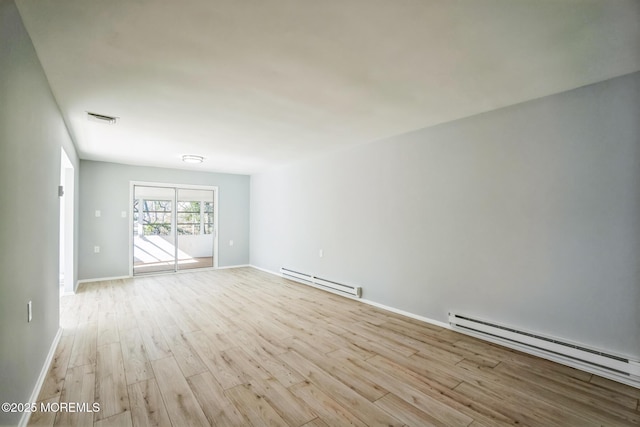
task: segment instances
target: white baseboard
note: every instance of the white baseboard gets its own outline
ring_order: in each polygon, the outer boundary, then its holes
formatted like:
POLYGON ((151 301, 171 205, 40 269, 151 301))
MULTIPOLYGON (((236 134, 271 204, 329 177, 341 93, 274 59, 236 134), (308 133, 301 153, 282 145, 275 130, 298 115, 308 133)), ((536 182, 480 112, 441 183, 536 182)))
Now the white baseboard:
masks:
POLYGON ((360 299, 359 301, 369 305, 375 306, 375 307, 398 314, 421 321, 427 323, 447 329, 451 329, 450 323, 439 321, 419 315, 399 309, 381 304, 376 302, 365 299, 360 299))
MULTIPOLYGON (((365 299, 352 297, 343 293, 333 292, 331 290, 321 287, 315 286, 312 284, 300 282, 289 278, 285 279, 290 280, 309 286, 338 295, 379 308, 398 314, 444 328, 451 329, 451 327, 448 322, 442 322, 389 306, 369 300, 365 299)), ((249 265, 249 267, 283 278, 281 274, 253 265, 249 265)))
POLYGON ((127 275, 125 276, 106 277, 102 278, 82 279, 77 281, 76 285, 76 289, 79 284, 106 281, 115 280, 128 279, 132 277, 132 276, 127 275))
POLYGON ((225 269, 232 269, 237 268, 252 267, 248 264, 244 264, 240 265, 236 265, 226 266, 217 267, 218 270, 225 269))
POLYGON ((275 275, 279 277, 282 277, 281 274, 274 272, 270 270, 266 269, 250 264, 249 267, 265 272, 270 274, 275 275))
MULTIPOLYGON (((49 352, 43 366, 34 388, 30 397, 27 403, 36 403, 39 394, 54 357, 58 345, 62 335, 63 330, 59 327, 57 332, 50 347, 49 352)), ((20 427, 26 427, 28 423, 32 412, 24 412, 18 425, 20 427)))

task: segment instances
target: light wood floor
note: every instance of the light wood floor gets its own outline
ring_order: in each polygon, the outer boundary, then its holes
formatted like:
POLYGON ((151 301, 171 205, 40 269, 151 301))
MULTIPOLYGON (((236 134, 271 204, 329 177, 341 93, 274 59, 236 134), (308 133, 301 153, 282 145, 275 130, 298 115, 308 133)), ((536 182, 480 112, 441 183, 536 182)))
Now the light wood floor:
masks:
POLYGON ((39 398, 43 402, 99 402, 100 413, 34 413, 30 425, 158 426, 238 425, 311 426, 500 426, 509 425, 568 426, 620 426, 640 424, 640 390, 507 349, 247 268, 109 281, 84 285, 77 295, 62 298, 62 325, 65 330, 39 398))

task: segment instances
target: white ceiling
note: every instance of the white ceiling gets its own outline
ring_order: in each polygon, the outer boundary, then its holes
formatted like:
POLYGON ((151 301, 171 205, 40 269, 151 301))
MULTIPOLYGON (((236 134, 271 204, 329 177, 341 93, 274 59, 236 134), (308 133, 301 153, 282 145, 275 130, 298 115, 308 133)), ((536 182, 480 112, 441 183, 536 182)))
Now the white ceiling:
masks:
POLYGON ((640 0, 108 0, 16 0, 81 158, 134 164, 249 174, 320 153, 371 141, 555 93, 640 70, 640 0), (107 126, 86 121, 85 111, 120 117, 117 126, 107 126), (180 161, 182 154, 199 154, 206 157, 204 164, 191 166, 180 161))

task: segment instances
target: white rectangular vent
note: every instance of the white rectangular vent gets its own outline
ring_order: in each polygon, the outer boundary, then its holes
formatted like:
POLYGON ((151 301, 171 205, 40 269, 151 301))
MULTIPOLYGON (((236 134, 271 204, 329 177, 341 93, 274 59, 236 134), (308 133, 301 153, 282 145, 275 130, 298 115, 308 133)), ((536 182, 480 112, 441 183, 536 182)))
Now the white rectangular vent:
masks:
POLYGON ((305 284, 309 284, 345 294, 351 295, 360 298, 362 295, 362 291, 361 287, 356 287, 321 278, 309 274, 298 272, 284 267, 279 270, 283 277, 291 279, 305 284))
POLYGON ((116 117, 99 114, 90 112, 87 112, 87 120, 99 123, 112 125, 116 124, 118 118, 116 117))
POLYGON ((606 352, 555 338, 513 328, 493 322, 482 320, 465 315, 454 313, 449 313, 449 322, 454 330, 541 357, 576 368, 580 369, 640 388, 640 362, 632 360, 627 357, 606 352))

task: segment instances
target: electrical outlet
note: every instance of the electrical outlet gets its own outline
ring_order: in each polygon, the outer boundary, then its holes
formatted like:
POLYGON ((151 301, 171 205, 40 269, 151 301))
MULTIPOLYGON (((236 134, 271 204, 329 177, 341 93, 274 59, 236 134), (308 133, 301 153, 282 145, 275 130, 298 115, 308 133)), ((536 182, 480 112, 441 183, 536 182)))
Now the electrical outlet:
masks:
POLYGON ((320 249, 319 252, 319 257, 322 258, 323 256, 323 249, 320 249))
POLYGON ((121 211, 121 216, 122 218, 126 218, 127 216, 127 212, 125 211, 121 211))
POLYGON ((28 321, 29 322, 33 321, 32 320, 32 301, 28 301, 27 307, 28 321))
POLYGON ((100 210, 96 210, 95 213, 95 217, 101 217, 101 212, 100 210))
POLYGON ((232 240, 229 241, 229 246, 233 246, 234 245, 234 241, 232 240))
POLYGON ((94 253, 100 253, 100 247, 98 246, 94 246, 94 253))

